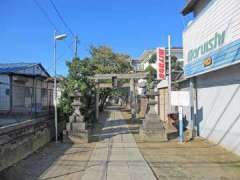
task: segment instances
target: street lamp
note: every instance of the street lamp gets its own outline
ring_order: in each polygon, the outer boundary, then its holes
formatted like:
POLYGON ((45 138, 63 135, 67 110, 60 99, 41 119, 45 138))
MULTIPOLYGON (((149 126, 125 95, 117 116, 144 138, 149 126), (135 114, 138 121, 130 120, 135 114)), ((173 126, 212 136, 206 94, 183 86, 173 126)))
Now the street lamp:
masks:
POLYGON ((57 36, 56 31, 54 31, 54 110, 55 126, 55 139, 57 143, 58 139, 58 124, 57 109, 57 87, 56 72, 56 41, 59 40, 64 40, 67 36, 66 34, 62 34, 58 35, 57 36))

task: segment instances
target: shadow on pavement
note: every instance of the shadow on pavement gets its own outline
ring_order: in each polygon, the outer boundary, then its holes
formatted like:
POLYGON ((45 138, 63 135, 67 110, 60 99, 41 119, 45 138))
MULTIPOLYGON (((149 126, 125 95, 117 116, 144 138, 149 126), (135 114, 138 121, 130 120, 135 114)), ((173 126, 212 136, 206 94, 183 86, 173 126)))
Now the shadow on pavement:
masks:
POLYGON ((48 168, 52 166, 57 159, 63 155, 66 151, 72 147, 72 143, 59 143, 51 142, 44 147, 35 152, 29 156, 25 159, 22 160, 13 166, 1 172, 0 173, 0 179, 3 180, 34 180, 39 179, 39 178, 48 168))

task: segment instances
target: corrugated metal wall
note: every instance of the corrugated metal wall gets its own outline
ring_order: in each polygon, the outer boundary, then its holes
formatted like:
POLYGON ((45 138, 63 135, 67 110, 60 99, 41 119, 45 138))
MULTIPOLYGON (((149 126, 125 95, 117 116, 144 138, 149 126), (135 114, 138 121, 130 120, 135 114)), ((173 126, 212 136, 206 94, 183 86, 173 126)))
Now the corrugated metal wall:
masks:
POLYGON ((7 75, 0 75, 0 111, 8 111, 10 108, 10 100, 9 89, 10 89, 9 82, 10 84, 9 80, 9 76, 7 75))

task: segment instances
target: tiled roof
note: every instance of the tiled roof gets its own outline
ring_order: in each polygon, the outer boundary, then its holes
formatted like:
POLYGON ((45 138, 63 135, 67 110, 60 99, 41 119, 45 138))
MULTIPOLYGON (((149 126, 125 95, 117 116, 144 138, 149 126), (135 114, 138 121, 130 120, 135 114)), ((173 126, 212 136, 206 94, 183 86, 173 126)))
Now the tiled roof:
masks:
POLYGON ((138 58, 141 62, 143 62, 149 59, 156 51, 155 49, 150 49, 148 50, 144 50, 143 54, 138 58))

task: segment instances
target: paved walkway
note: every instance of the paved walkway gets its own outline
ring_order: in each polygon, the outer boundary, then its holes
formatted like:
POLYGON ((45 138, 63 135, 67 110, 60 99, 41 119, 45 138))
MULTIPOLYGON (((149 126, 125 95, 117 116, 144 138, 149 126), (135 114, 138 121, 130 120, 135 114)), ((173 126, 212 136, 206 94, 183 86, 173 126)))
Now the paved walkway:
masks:
POLYGON ((89 162, 88 167, 85 172, 82 178, 84 180, 155 180, 153 173, 141 154, 137 147, 136 143, 133 136, 129 131, 126 122, 123 118, 120 111, 115 110, 113 106, 111 111, 110 116, 105 123, 102 133, 100 135, 100 141, 96 145, 89 162))
POLYGON ((216 145, 212 144, 205 140, 201 139, 197 139, 188 143, 180 144, 175 139, 167 142, 143 142, 138 133, 139 123, 129 124, 125 124, 130 117, 129 113, 119 111, 116 106, 108 109, 108 117, 103 117, 101 126, 97 128, 101 132, 95 131, 94 139, 98 140, 90 143, 76 142, 74 144, 64 143, 50 143, 42 149, 25 159, 21 161, 15 166, 6 170, 0 177, 1 180, 35 180, 39 179, 44 180, 146 180, 155 180, 157 178, 161 180, 219 180, 240 180, 240 157, 233 154, 216 145))
POLYGON ((115 107, 110 107, 107 116, 101 118, 101 126, 96 126, 93 139, 95 141, 90 143, 76 142, 74 144, 68 143, 50 143, 42 149, 8 169, 2 175, 0 172, 0 180, 94 180, 156 180, 154 179, 167 180, 240 180, 240 157, 233 154, 220 147, 205 140, 196 138, 195 140, 184 144, 180 144, 175 140, 171 140, 167 142, 143 142, 138 133, 140 122, 126 124, 131 115, 127 112, 120 111, 115 107))
POLYGON ((139 151, 133 136, 129 131, 126 120, 123 119, 121 111, 119 111, 117 107, 112 107, 107 110, 108 117, 102 117, 101 120, 103 127, 100 132, 95 133, 94 139, 98 139, 97 142, 86 143, 80 142, 75 142, 74 144, 64 143, 57 143, 52 142, 37 152, 25 159, 21 161, 13 167, 8 169, 0 175, 0 180, 70 180, 145 180, 155 180, 155 176, 139 151))

